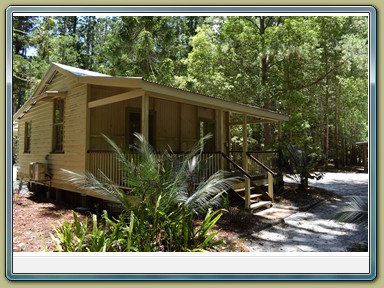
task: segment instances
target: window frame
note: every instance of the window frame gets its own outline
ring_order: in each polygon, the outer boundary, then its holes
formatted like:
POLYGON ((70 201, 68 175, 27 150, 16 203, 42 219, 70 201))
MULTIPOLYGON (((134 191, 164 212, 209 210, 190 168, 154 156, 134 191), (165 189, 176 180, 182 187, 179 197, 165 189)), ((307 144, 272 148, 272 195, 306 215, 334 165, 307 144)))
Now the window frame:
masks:
POLYGON ((24 132, 24 153, 31 153, 31 120, 27 121, 25 121, 24 132))
POLYGON ((53 102, 53 114, 52 135, 52 153, 64 153, 64 118, 65 102, 63 98, 56 98, 53 102), (58 110, 58 117, 56 114, 58 110))

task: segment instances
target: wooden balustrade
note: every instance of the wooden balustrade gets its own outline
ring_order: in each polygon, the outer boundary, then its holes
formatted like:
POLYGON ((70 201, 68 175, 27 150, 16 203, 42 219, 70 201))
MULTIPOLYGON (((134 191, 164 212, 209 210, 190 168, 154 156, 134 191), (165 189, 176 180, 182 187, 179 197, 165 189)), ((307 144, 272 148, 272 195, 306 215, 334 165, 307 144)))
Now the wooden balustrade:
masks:
POLYGON ((93 152, 88 152, 87 157, 87 168, 88 172, 92 173, 99 181, 103 180, 102 173, 113 182, 119 186, 124 186, 123 175, 120 163, 116 157, 116 154, 110 151, 91 151, 93 152))
MULTIPOLYGON (((111 151, 89 151, 87 154, 87 170, 91 173, 100 181, 103 179, 102 174, 109 178, 112 182, 116 183, 118 186, 125 187, 121 165, 117 158, 115 153, 111 151)), ((208 179, 211 175, 220 170, 220 160, 221 156, 220 152, 215 152, 211 153, 207 152, 202 152, 199 157, 200 157, 200 164, 197 170, 195 182, 199 183, 208 179)), ((174 165, 175 169, 179 169, 178 161, 182 161, 183 157, 182 153, 177 153, 174 159, 175 163, 174 165)), ((128 157, 132 157, 133 161, 137 161, 137 154, 133 153, 128 155, 128 157)))

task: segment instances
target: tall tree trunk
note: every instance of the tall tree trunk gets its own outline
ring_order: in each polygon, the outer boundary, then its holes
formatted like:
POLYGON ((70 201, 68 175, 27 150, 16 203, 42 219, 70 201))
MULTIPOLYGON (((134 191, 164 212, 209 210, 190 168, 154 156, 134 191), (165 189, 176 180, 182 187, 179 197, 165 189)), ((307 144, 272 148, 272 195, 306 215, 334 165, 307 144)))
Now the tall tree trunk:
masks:
POLYGON ((336 103, 335 124, 335 132, 334 130, 335 138, 334 142, 335 150, 335 154, 334 158, 335 164, 335 168, 337 168, 337 170, 340 166, 340 160, 339 141, 339 107, 338 103, 336 103))
MULTIPOLYGON (((329 106, 330 90, 329 86, 330 82, 329 80, 329 76, 326 76, 326 82, 325 101, 325 105, 324 109, 325 117, 325 150, 324 148, 325 154, 325 167, 327 170, 329 159, 329 106)), ((326 47, 324 47, 325 57, 325 71, 328 71, 328 56, 326 47)))
MULTIPOLYGON (((66 64, 66 47, 61 47, 61 64, 66 64)), ((67 17, 64 17, 62 34, 64 37, 67 33, 68 29, 67 27, 68 27, 67 23, 68 19, 67 17)))
MULTIPOLYGON (((261 77, 261 86, 264 88, 261 90, 265 91, 266 89, 267 84, 268 80, 268 60, 266 55, 264 54, 264 55, 261 60, 261 68, 262 72, 261 77)), ((263 53, 266 53, 265 52, 265 41, 264 36, 266 28, 267 28, 265 22, 265 17, 264 16, 260 16, 260 25, 259 29, 261 37, 263 53)), ((269 147, 271 144, 271 130, 270 123, 265 123, 264 125, 265 141, 264 143, 265 147, 269 147)), ((270 108, 269 97, 269 95, 262 95, 266 98, 264 98, 264 103, 263 108, 268 109, 270 108)))
MULTIPOLYGON (((261 83, 262 87, 265 87, 267 86, 267 76, 268 70, 267 57, 263 57, 262 60, 262 74, 261 83)), ((264 124, 265 140, 265 147, 269 147, 271 144, 271 128, 270 123, 266 123, 264 124)), ((268 109, 270 108, 269 95, 265 95, 264 105, 263 108, 268 109)), ((265 88, 263 89, 265 92, 265 88)))

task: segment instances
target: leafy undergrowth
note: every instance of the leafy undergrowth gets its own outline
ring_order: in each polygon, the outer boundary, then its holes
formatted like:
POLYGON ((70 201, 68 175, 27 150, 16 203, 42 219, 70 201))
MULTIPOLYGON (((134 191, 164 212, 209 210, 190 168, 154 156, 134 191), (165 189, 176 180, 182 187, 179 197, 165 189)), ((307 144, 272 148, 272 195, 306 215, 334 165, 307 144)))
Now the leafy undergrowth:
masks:
MULTIPOLYGON (((73 205, 63 204, 58 205, 46 199, 42 196, 38 196, 33 193, 30 195, 19 199, 13 206, 13 252, 33 252, 44 251, 45 245, 49 252, 57 250, 49 235, 53 230, 53 225, 57 226, 60 223, 73 221, 73 212, 75 208, 73 205)), ((248 235, 267 228, 276 223, 275 221, 266 219, 253 214, 254 211, 250 211, 243 209, 242 205, 240 204, 227 207, 223 215, 215 226, 213 232, 217 230, 219 239, 224 240, 224 244, 220 245, 209 251, 216 252, 248 252, 249 250, 247 246, 243 244, 242 239, 248 235)), ((286 183, 283 191, 276 193, 274 199, 276 204, 280 205, 304 208, 312 205, 319 201, 331 198, 333 194, 325 190, 311 187, 303 190, 295 184, 286 183)), ((85 214, 79 213, 79 219, 85 219, 85 214)))

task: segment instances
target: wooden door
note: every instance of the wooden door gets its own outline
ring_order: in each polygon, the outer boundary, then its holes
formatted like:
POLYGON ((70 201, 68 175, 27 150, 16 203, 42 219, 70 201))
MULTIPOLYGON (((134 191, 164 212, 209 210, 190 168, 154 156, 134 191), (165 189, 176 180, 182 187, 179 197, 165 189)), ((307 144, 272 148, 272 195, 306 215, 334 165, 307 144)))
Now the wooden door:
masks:
POLYGON ((215 152, 216 150, 215 143, 216 143, 215 139, 216 131, 215 133, 216 127, 216 125, 214 120, 206 119, 200 119, 199 127, 200 129, 199 133, 200 139, 208 134, 211 134, 211 138, 209 138, 204 147, 204 151, 209 152, 215 152))
MULTIPOLYGON (((126 143, 127 147, 132 147, 132 146, 135 142, 136 136, 135 138, 134 133, 141 133, 141 111, 137 110, 135 110, 127 109, 126 114, 126 143)), ((149 118, 149 144, 155 147, 155 114, 151 112, 150 111, 149 118)))

